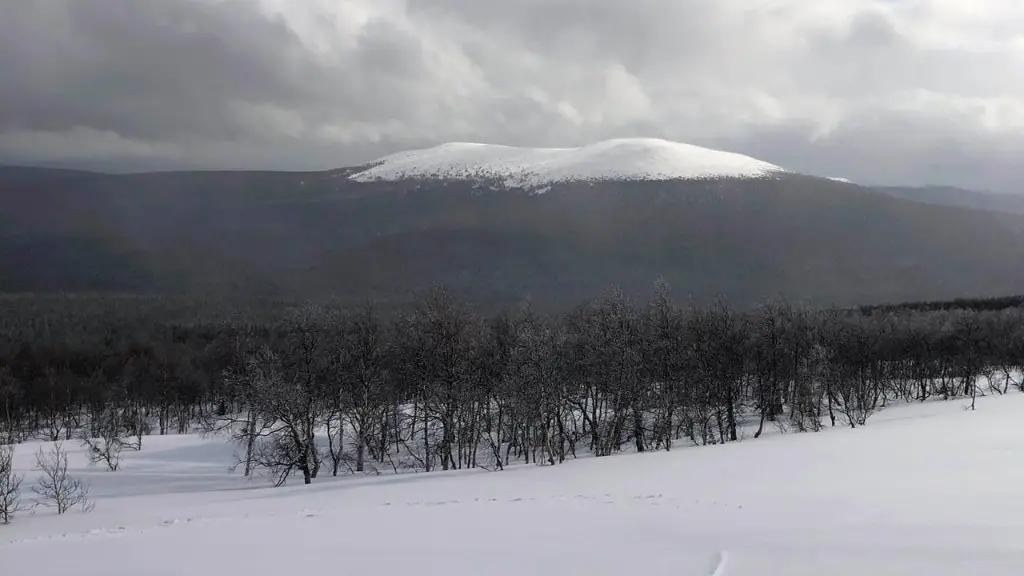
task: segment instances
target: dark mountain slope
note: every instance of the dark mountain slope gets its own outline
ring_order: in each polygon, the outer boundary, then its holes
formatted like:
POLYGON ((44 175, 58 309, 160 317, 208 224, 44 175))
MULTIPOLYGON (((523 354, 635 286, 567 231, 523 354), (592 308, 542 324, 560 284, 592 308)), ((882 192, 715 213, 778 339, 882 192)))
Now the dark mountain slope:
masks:
POLYGON ((780 293, 824 306, 1019 293, 1024 281, 1024 217, 911 202, 838 181, 792 175, 772 179, 575 183, 558 185, 539 195, 462 182, 427 181, 355 183, 344 170, 314 173, 232 172, 159 173, 115 176, 40 172, 36 177, 0 178, 0 290, 37 292, 98 290, 234 297, 324 298, 406 300, 416 291, 438 282, 487 307, 508 304, 529 293, 541 306, 566 307, 618 284, 631 293, 647 293, 656 277, 662 274, 678 292, 705 301, 721 293, 743 305, 780 293))

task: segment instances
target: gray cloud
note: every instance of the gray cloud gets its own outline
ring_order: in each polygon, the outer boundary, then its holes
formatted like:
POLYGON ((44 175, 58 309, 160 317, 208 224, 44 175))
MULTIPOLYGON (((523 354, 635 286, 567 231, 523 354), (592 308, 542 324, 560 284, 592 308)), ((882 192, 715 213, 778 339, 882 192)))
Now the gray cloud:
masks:
POLYGON ((123 137, 149 140, 230 139, 244 135, 230 107, 237 102, 270 102, 299 107, 310 101, 306 84, 317 72, 306 57, 299 39, 284 24, 261 17, 244 4, 224 3, 216 6, 193 2, 142 0, 113 4, 104 0, 36 0, 5 5, 0 41, 0 74, 13 79, 0 112, 2 126, 54 133, 84 127, 113 132, 123 137))
POLYGON ((528 145, 576 145, 602 138, 635 135, 656 136, 743 152, 796 169, 870 182, 946 183, 1014 191, 1024 182, 1015 169, 1024 143, 1024 46, 1017 33, 1024 25, 1024 6, 1015 0, 989 0, 982 5, 953 0, 781 0, 752 3, 657 0, 223 0, 0 0, 0 161, 118 166, 324 168, 364 161, 395 150, 457 139, 528 145))

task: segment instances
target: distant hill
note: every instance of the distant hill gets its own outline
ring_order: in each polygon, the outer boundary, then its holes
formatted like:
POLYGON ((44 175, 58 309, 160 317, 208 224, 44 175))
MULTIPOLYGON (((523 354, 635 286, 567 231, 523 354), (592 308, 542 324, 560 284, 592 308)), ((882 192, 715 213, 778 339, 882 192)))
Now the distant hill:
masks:
POLYGON ((1024 215, 1024 195, 991 193, 987 192, 980 192, 945 186, 901 187, 891 186, 875 187, 875 189, 888 195, 917 202, 939 205, 1006 213, 1024 215))
POLYGON ((162 172, 122 175, 42 169, 0 168, 0 292, 102 291, 203 296, 403 301, 434 283, 445 283, 456 293, 487 308, 511 304, 528 295, 541 307, 564 308, 616 285, 633 294, 647 294, 658 275, 669 281, 677 295, 707 301, 722 293, 739 306, 780 294, 819 305, 933 300, 1021 293, 1024 281, 1024 216, 896 198, 893 189, 877 190, 837 180, 798 174, 746 157, 653 140, 618 141, 577 149, 528 150, 480 145, 453 145, 388 157, 364 166, 321 172, 162 172))

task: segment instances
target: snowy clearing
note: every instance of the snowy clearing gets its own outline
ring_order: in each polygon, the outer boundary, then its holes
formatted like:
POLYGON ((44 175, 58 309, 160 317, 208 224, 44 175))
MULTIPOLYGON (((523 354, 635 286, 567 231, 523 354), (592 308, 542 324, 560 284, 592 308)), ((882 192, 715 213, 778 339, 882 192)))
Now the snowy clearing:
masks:
MULTIPOLYGON (((91 481, 96 508, 92 513, 73 511, 59 517, 44 508, 0 529, 0 565, 2 574, 151 575, 268 575, 310 573, 489 575, 637 574, 687 576, 996 575, 1020 574, 1024 563, 1024 395, 979 398, 977 412, 964 411, 967 401, 936 402, 887 408, 862 429, 836 428, 815 434, 778 434, 725 445, 577 460, 553 467, 522 465, 498 473, 481 470, 319 480, 311 486, 268 487, 265 479, 246 480, 227 471, 235 448, 219 440, 189 436, 148 436, 141 452, 127 453, 118 472, 88 466, 77 443, 69 442, 73 473, 91 481)), ((45 443, 20 444, 14 462, 31 485, 35 449, 45 443)))
POLYGON ((646 138, 629 138, 608 140, 577 148, 526 148, 474 143, 450 143, 426 149, 396 153, 374 161, 372 167, 349 177, 355 181, 398 180, 421 178, 465 180, 499 180, 511 188, 540 187, 560 182, 606 180, 655 180, 733 178, 759 178, 786 171, 778 166, 743 155, 658 139, 646 138))

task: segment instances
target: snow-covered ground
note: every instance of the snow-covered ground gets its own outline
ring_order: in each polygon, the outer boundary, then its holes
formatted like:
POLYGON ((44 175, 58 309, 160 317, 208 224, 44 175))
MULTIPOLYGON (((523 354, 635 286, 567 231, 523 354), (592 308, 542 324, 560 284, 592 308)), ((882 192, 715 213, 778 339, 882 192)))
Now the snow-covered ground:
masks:
MULTIPOLYGON (((726 445, 578 460, 554 467, 520 466, 501 472, 474 471, 318 480, 313 486, 291 485, 278 489, 227 472, 234 449, 221 441, 189 436, 149 437, 141 452, 126 454, 121 471, 85 467, 81 453, 74 454, 73 472, 91 480, 97 508, 91 513, 73 511, 60 517, 42 509, 0 529, 0 575, 87 576, 362 574, 473 576, 600 575, 745 576, 1020 575, 1024 567, 1024 394, 979 399, 977 412, 964 411, 965 400, 888 408, 859 429, 838 428, 815 434, 777 434, 726 445)), ((31 482, 34 445, 22 445, 15 461, 31 482)))
POLYGON ((426 149, 396 153, 373 162, 373 167, 350 176, 355 181, 396 180, 423 178, 440 178, 458 180, 497 179, 509 187, 534 188, 565 181, 703 179, 712 178, 760 178, 785 171, 780 167, 743 155, 658 139, 646 138, 611 139, 579 148, 526 148, 474 143, 450 143, 426 149))

